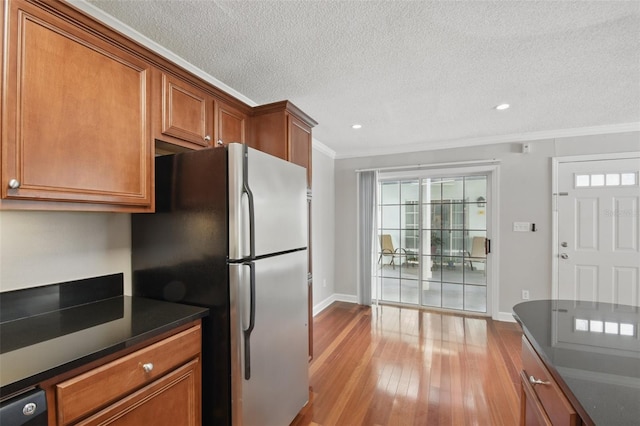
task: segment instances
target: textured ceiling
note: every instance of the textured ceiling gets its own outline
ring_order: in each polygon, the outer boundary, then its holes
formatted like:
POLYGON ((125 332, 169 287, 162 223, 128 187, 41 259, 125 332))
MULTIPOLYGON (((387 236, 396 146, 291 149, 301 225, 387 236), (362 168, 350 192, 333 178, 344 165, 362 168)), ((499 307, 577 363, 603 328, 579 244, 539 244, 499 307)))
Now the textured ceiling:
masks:
POLYGON ((314 138, 343 157, 480 144, 584 131, 640 129, 640 1, 272 1, 161 1, 87 0, 93 5, 259 104, 288 99, 320 123, 314 130, 314 138), (503 102, 511 103, 511 108, 500 113, 492 108, 503 102), (363 129, 351 130, 352 123, 362 123, 363 129))

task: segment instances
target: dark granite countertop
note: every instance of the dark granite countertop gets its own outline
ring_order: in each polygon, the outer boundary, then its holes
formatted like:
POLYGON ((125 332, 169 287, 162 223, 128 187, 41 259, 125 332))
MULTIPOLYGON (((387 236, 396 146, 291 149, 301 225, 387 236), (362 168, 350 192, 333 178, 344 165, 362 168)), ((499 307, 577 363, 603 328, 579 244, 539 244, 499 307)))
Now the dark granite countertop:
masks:
POLYGON ((581 417, 588 423, 599 425, 627 425, 636 424, 640 418, 640 307, 568 300, 540 300, 521 303, 513 307, 514 316, 521 325, 524 333, 540 356, 555 380, 568 397, 581 417))
MULTIPOLYGON (((208 315, 208 309, 138 297, 117 295, 80 304, 65 303, 62 309, 48 310, 4 319, 0 326, 0 398, 33 386, 56 375, 145 341, 180 326, 208 315)), ((14 294, 5 293, 3 303, 22 307, 20 303, 31 300, 28 311, 32 311, 38 298, 31 294, 28 299, 15 300, 14 294)), ((52 293, 57 293, 58 304, 63 306, 60 287, 42 287, 52 293)), ((91 289, 91 285, 84 284, 82 288, 91 289)), ((77 300, 77 292, 73 292, 73 298, 77 300)))

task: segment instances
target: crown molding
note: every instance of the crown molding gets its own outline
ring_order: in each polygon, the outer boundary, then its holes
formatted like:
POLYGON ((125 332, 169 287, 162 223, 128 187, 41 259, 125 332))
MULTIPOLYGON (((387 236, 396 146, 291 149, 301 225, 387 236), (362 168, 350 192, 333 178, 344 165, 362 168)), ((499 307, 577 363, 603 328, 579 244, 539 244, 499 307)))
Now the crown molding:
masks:
POLYGON ((634 122, 630 123, 622 123, 618 124, 554 130, 502 135, 462 139, 458 139, 402 145, 393 147, 382 147, 374 149, 342 151, 338 151, 335 158, 342 159, 397 154, 414 152, 467 147, 485 145, 552 139, 591 135, 606 134, 640 131, 640 122, 634 122))
POLYGON ((188 62, 168 49, 162 46, 100 9, 84 0, 66 0, 71 5, 136 42, 157 54, 163 57, 189 72, 197 76, 221 90, 245 103, 250 106, 257 106, 257 103, 237 91, 209 74, 188 62))
POLYGON ((336 159, 336 152, 321 142, 314 138, 312 138, 312 148, 318 151, 319 151, 332 159, 336 159))

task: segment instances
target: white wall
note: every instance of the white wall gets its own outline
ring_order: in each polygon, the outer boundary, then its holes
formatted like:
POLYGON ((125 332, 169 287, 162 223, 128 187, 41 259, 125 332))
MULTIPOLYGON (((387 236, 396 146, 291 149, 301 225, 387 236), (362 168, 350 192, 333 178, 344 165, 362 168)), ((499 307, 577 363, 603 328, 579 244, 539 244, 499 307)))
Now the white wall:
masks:
POLYGON ((0 211, 0 291, 7 291, 115 273, 124 272, 125 294, 131 294, 131 260, 130 215, 119 213, 49 212, 30 211, 0 211))
POLYGON ((498 274, 499 278, 498 305, 493 317, 506 319, 511 317, 512 307, 521 301, 521 289, 529 289, 531 299, 551 298, 552 233, 551 198, 552 157, 619 152, 640 151, 640 132, 615 134, 574 137, 529 142, 531 153, 521 154, 521 143, 512 143, 382 156, 342 159, 335 160, 336 212, 335 233, 336 237, 335 254, 335 291, 339 294, 356 295, 356 263, 354 259, 357 247, 356 228, 356 170, 370 168, 500 159, 499 214, 499 240, 494 239, 493 244, 498 244, 500 254, 498 274), (516 233, 511 230, 513 221, 535 222, 539 232, 516 233))
POLYGON ((330 303, 335 292, 334 281, 335 259, 334 255, 335 237, 335 195, 334 162, 333 157, 320 150, 314 148, 312 160, 312 259, 313 285, 313 296, 314 314, 330 303))

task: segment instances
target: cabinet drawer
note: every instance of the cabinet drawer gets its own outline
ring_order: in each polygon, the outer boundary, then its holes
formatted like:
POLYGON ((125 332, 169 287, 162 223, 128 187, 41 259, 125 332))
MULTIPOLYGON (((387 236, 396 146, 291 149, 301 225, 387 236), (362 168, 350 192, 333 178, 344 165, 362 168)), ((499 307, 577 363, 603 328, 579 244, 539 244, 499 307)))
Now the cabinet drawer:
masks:
POLYGON ((200 383, 200 372, 199 359, 197 358, 184 365, 128 396, 120 400, 88 418, 79 422, 76 426, 113 425, 152 425, 156 426, 167 425, 195 426, 201 424, 201 413, 199 393, 200 383))
POLYGON ((554 426, 561 426, 565 425, 576 426, 580 424, 579 417, 560 388, 554 380, 549 372, 527 339, 523 335, 522 342, 522 360, 524 373, 527 380, 532 376, 536 379, 545 382, 545 384, 535 384, 531 386, 531 389, 542 405, 549 419, 554 426))
POLYGON ((546 413, 543 406, 538 399, 533 388, 523 370, 520 372, 521 384, 521 426, 553 426, 546 413))
POLYGON ((58 409, 58 424, 63 425, 68 424, 127 395, 198 355, 200 351, 201 335, 200 324, 147 347, 56 385, 56 393, 58 409))

